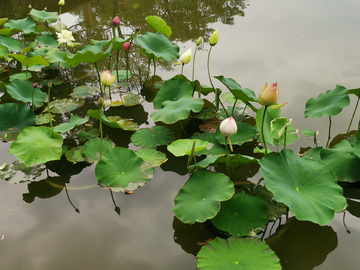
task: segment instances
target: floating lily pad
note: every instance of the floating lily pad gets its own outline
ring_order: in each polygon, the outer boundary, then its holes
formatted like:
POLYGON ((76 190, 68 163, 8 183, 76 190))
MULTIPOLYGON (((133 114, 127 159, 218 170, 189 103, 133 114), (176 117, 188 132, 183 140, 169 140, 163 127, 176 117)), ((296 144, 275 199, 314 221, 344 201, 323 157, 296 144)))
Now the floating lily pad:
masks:
MULTIPOLYGON (((126 78, 126 70, 117 70, 119 71, 115 71, 111 72, 112 77, 114 75, 116 76, 116 80, 125 80, 126 78)), ((128 78, 130 78, 132 74, 130 70, 128 70, 128 75, 127 73, 128 78)))
POLYGON ((137 146, 144 147, 154 147, 162 145, 165 145, 171 142, 175 139, 175 132, 171 129, 167 127, 159 126, 153 126, 155 127, 137 130, 131 137, 131 141, 137 146))
POLYGON ((116 100, 114 98, 110 101, 111 100, 106 100, 104 103, 105 105, 113 107, 123 106, 128 107, 134 106, 139 104, 142 102, 140 102, 142 98, 139 95, 131 93, 127 93, 129 94, 122 95, 121 98, 122 99, 116 100))
POLYGON ((90 140, 99 136, 99 130, 97 129, 95 129, 91 126, 86 126, 82 128, 76 134, 80 141, 83 141, 90 140))
POLYGON ((171 124, 175 123, 180 120, 186 119, 190 116, 190 111, 196 112, 200 112, 202 108, 204 103, 201 98, 194 98, 191 96, 182 96, 179 100, 175 101, 166 101, 162 103, 163 108, 159 110, 155 111, 151 113, 151 118, 155 121, 161 121, 167 124, 171 124))
POLYGON ((256 238, 230 238, 226 239, 216 238, 214 240, 210 241, 204 246, 201 249, 198 254, 197 266, 199 270, 239 269, 254 270, 264 269, 269 270, 281 270, 280 262, 275 253, 267 245, 256 238))
POLYGON ((44 163, 53 160, 60 160, 62 153, 62 148, 63 140, 62 136, 55 132, 51 132, 51 128, 42 126, 40 127, 29 127, 24 129, 18 136, 15 142, 12 143, 9 150, 9 154, 13 154, 22 162, 28 167, 34 164, 44 163))
MULTIPOLYGON (((92 139, 83 145, 83 153, 86 157, 86 161, 90 163, 94 163, 100 160, 100 151, 101 139, 97 137, 97 138, 92 139)), ((102 150, 103 154, 107 151, 115 147, 115 145, 111 140, 107 139, 103 139, 103 141, 102 150)))
MULTIPOLYGON (((121 128, 121 129, 133 131, 137 129, 138 127, 137 123, 136 123, 129 119, 123 119, 119 116, 110 116, 106 117, 104 113, 102 113, 102 122, 108 126, 112 128, 121 128)), ((86 113, 90 116, 96 119, 100 120, 100 114, 101 114, 100 110, 90 110, 86 113)))
POLYGON ((312 98, 307 101, 306 105, 305 114, 305 118, 309 117, 320 117, 324 115, 329 116, 333 116, 339 114, 345 107, 349 106, 350 102, 349 93, 349 89, 346 88, 338 84, 334 90, 329 90, 326 92, 321 94, 316 98, 312 98))
POLYGON ((0 178, 5 180, 9 182, 10 183, 14 184, 33 181, 35 179, 40 176, 45 169, 46 168, 44 164, 34 165, 27 167, 22 163, 20 161, 16 160, 10 165, 4 167, 4 168, 0 169, 0 178))
POLYGON ((95 170, 95 174, 98 181, 102 186, 111 188, 115 191, 132 191, 146 184, 153 176, 153 168, 147 168, 146 162, 143 168, 144 160, 138 157, 132 150, 120 147, 116 147, 105 152, 101 159, 97 164, 95 170))
POLYGON ((155 16, 147 16, 145 19, 150 25, 154 30, 156 32, 160 31, 163 34, 168 37, 170 37, 172 33, 172 31, 171 29, 161 17, 155 16))
POLYGON ((87 116, 83 118, 83 119, 77 116, 73 115, 71 115, 71 117, 70 122, 61 124, 60 125, 53 128, 53 130, 57 132, 64 133, 78 125, 80 125, 86 123, 89 119, 89 117, 87 116))
POLYGON ((180 191, 175 199, 175 206, 173 207, 173 211, 178 219, 185 223, 205 222, 208 219, 214 218, 220 209, 220 202, 223 201, 228 200, 234 195, 234 186, 229 177, 223 174, 210 172, 211 171, 196 171, 180 191))
POLYGON ((99 89, 98 87, 94 87, 83 85, 84 86, 80 86, 73 89, 73 93, 70 94, 71 97, 76 98, 83 98, 81 99, 88 97, 93 96, 98 93, 99 93, 99 89))
POLYGON ((235 194, 231 199, 227 201, 221 202, 221 210, 211 221, 215 226, 217 228, 223 231, 227 231, 232 235, 237 237, 248 236, 253 236, 255 235, 264 229, 268 221, 266 212, 267 210, 267 206, 264 200, 256 196, 251 196, 247 195, 243 192, 235 194))
MULTIPOLYGON (((47 113, 42 114, 36 115, 36 125, 41 125, 46 124, 50 122, 49 119, 49 114, 47 113)), ((52 115, 50 114, 51 119, 53 120, 54 115, 52 115)))
POLYGON ((356 182, 360 181, 360 158, 355 154, 353 149, 350 144, 347 140, 343 140, 330 149, 326 148, 322 148, 320 152, 321 157, 321 161, 325 163, 330 166, 336 177, 338 181, 351 182, 356 182))
MULTIPOLYGON (((68 161, 74 163, 79 162, 86 161, 86 159, 83 153, 83 146, 77 146, 79 147, 72 148, 65 153, 65 156, 68 161)), ((90 163, 92 163, 91 161, 90 163)))
POLYGON ((171 152, 174 156, 178 157, 186 155, 190 155, 192 151, 194 143, 195 143, 195 147, 194 152, 200 151, 208 146, 209 142, 200 140, 198 139, 178 139, 170 144, 167 148, 169 152, 171 152))
POLYGON ((166 161, 166 156, 165 154, 154 149, 145 149, 143 148, 136 151, 135 150, 135 154, 149 164, 149 168, 152 167, 160 166, 162 164, 166 161))
MULTIPOLYGON (((72 111, 76 109, 80 106, 79 101, 72 99, 65 98, 63 99, 57 99, 53 101, 51 101, 49 105, 50 107, 50 112, 53 113, 64 113, 72 111)), ((45 108, 44 112, 48 111, 47 110, 47 108, 45 108)))
POLYGON ((27 106, 23 104, 6 103, 1 105, 0 106, 0 115, 4 116, 0 118, 0 131, 6 131, 12 128, 17 127, 21 131, 26 128, 31 126, 35 126, 35 115, 33 111, 27 106))
POLYGON ((33 88, 32 86, 32 82, 28 81, 24 81, 17 79, 15 79, 7 85, 6 86, 7 91, 14 99, 19 100, 25 103, 32 103, 33 98, 34 100, 34 104, 36 107, 40 107, 45 100, 47 96, 47 94, 43 92, 38 88, 33 88), (33 97, 32 95, 33 92, 33 97))
POLYGON ((342 196, 343 190, 338 184, 333 172, 325 163, 304 159, 294 154, 293 150, 283 149, 279 154, 275 153, 271 153, 263 157, 259 162, 261 166, 261 172, 265 180, 265 185, 274 195, 276 201, 285 203, 290 209, 293 215, 300 220, 308 220, 321 225, 331 222, 334 217, 335 211, 340 211, 344 209, 346 205, 346 199, 342 196))
POLYGON ((12 30, 16 30, 24 32, 26 35, 35 31, 35 27, 36 25, 34 21, 29 19, 30 18, 23 18, 25 19, 15 20, 10 20, 5 23, 4 26, 5 27, 11 28, 12 30))
POLYGON ((152 54, 157 58, 162 58, 166 63, 177 59, 180 57, 179 52, 179 47, 170 41, 169 38, 164 35, 159 31, 156 34, 148 32, 144 35, 139 36, 134 38, 137 44, 143 48, 140 51, 141 54, 146 54, 147 56, 152 58, 152 54))

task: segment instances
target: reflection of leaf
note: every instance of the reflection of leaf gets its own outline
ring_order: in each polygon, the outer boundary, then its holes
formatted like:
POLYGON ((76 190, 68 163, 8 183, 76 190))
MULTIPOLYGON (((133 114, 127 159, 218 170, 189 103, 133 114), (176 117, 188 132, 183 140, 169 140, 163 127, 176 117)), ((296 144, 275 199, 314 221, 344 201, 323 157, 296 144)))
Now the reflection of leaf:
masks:
MULTIPOLYGON (((104 113, 102 113, 102 122, 108 126, 112 128, 120 128, 125 130, 129 130, 133 131, 137 129, 138 125, 136 123, 129 119, 123 119, 119 116, 110 116, 106 117, 104 113)), ((90 110, 86 113, 90 116, 96 119, 100 120, 100 114, 101 114, 100 110, 90 110)))
POLYGON ((274 195, 276 201, 285 203, 290 209, 293 215, 300 220, 308 220, 321 225, 328 223, 334 218, 335 211, 339 211, 343 210, 346 204, 346 200, 343 196, 342 188, 338 185, 334 174, 328 165, 320 162, 303 159, 293 153, 294 152, 285 148, 279 154, 275 153, 271 153, 263 157, 259 162, 261 166, 261 172, 265 180, 265 185, 274 195))
POLYGON ((43 164, 37 165, 33 165, 29 167, 27 167, 22 163, 20 161, 16 160, 10 165, 5 167, 4 169, 0 170, 0 178, 14 184, 31 181, 40 176, 41 174, 45 169, 45 165, 43 164))
POLYGON ((198 255, 197 265, 198 269, 210 270, 229 269, 236 269, 257 270, 261 269, 265 270, 280 270, 281 266, 279 260, 273 251, 267 245, 256 238, 250 238, 231 238, 225 239, 217 238, 209 242, 203 247, 201 249, 198 255))
POLYGON ((231 198, 235 191, 233 183, 230 181, 229 177, 223 174, 210 172, 211 171, 196 171, 180 191, 175 199, 175 206, 173 207, 173 211, 177 217, 183 222, 192 224, 196 222, 203 222, 214 217, 220 211, 220 201, 224 201, 231 198))
MULTIPOLYGON (((72 111, 76 109, 80 106, 80 102, 74 99, 71 99, 65 98, 63 99, 57 99, 53 101, 50 102, 50 112, 55 113, 63 113, 72 111)), ((46 109, 42 112, 46 112, 48 108, 44 108, 46 109)))

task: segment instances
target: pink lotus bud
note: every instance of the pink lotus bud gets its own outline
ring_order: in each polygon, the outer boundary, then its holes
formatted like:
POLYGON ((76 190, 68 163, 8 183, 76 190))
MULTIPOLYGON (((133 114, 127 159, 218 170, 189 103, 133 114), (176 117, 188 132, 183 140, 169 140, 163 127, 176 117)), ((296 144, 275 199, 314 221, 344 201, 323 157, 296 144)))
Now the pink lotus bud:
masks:
POLYGON ((102 72, 101 77, 101 83, 104 85, 110 86, 111 85, 115 82, 115 75, 111 76, 111 74, 109 70, 105 70, 107 71, 102 72))
POLYGON ((98 105, 101 109, 104 105, 104 99, 102 95, 101 95, 98 100, 98 105))
POLYGON ((52 87, 52 83, 51 80, 49 80, 48 85, 49 89, 50 88, 52 87))
POLYGON ((266 83, 260 95, 259 96, 259 101, 261 105, 265 106, 269 106, 273 105, 277 103, 279 91, 277 85, 277 83, 274 83, 270 86, 266 85, 268 84, 266 83))
POLYGON ((112 20, 112 24, 115 26, 119 26, 120 24, 120 20, 118 16, 117 16, 112 20))
POLYGON ((32 86, 33 88, 37 88, 38 87, 38 83, 34 83, 32 86))
POLYGON ((131 45, 129 42, 125 42, 123 45, 123 48, 127 53, 130 49, 131 45))
POLYGON ((233 117, 229 117, 221 122, 220 127, 220 132, 226 137, 230 137, 236 133, 237 131, 237 125, 233 117))
POLYGON ((139 32, 141 29, 140 25, 139 27, 138 25, 135 30, 137 31, 135 32, 139 32))

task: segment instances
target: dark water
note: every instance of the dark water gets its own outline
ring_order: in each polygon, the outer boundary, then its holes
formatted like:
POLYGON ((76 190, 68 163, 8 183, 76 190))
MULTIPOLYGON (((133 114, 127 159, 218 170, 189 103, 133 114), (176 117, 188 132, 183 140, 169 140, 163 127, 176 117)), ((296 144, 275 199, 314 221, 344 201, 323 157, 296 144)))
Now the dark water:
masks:
MULTIPOLYGON (((266 82, 278 82, 280 93, 279 102, 289 102, 282 110, 284 116, 294 119, 293 125, 298 128, 312 128, 320 131, 319 145, 325 145, 327 138, 328 118, 303 119, 306 100, 335 87, 338 83, 349 88, 358 88, 360 81, 359 47, 360 43, 360 19, 358 15, 360 4, 356 1, 264 1, 73 1, 66 0, 62 21, 73 30, 77 41, 87 44, 92 39, 108 39, 111 35, 110 27, 113 16, 118 15, 123 23, 122 34, 129 34, 133 27, 141 26, 143 32, 150 30, 144 19, 148 15, 160 15, 173 29, 171 39, 179 45, 182 53, 190 47, 195 48, 194 42, 199 36, 208 37, 215 29, 219 29, 220 41, 212 51, 211 74, 234 78, 238 83, 259 93, 266 82)), ((34 182, 14 185, 0 180, 0 238, 1 269, 151 269, 196 269, 196 254, 199 248, 196 244, 214 236, 206 224, 184 225, 176 219, 172 211, 173 201, 179 190, 188 178, 185 168, 177 168, 174 159, 157 168, 153 180, 130 195, 114 193, 112 198, 110 192, 97 186, 94 170, 95 166, 78 166, 78 172, 67 168, 61 171, 55 168, 50 173, 50 179, 44 174, 34 182), (54 183, 67 188, 54 187, 54 183)), ((281 259, 284 269, 334 269, 356 270, 360 261, 357 252, 360 241, 359 208, 359 195, 352 203, 351 213, 346 212, 345 217, 348 233, 343 223, 343 213, 338 213, 333 222, 322 227, 308 222, 299 222, 292 217, 279 233, 266 240, 281 259)), ((356 100, 352 97, 351 104, 341 115, 333 118, 332 136, 346 132, 356 100)), ((29 1, 5 1, 7 9, 2 9, 0 17, 24 18, 29 1)), ((209 84, 206 69, 207 46, 197 53, 195 77, 205 84, 209 84)), ((159 62, 157 72, 163 79, 168 79, 180 72, 180 67, 159 62)), ((111 135, 118 146, 133 147, 130 143, 130 132, 116 133, 111 135)), ((14 156, 7 154, 9 144, 0 142, 0 164, 15 161, 14 156)), ((144 111, 139 117, 144 128, 153 123, 146 113, 152 111, 152 104, 144 102, 144 111)), ((46 5, 49 11, 57 11, 57 1, 37 1, 33 6, 39 10, 46 5)), ((311 139, 300 138, 299 142, 291 147, 298 152, 301 147, 313 146, 311 139)), ((252 176, 251 180, 257 182, 261 177, 255 168, 253 173, 243 172, 252 176)), ((96 76, 87 76, 73 84, 94 80, 96 76)), ((185 67, 184 74, 191 78, 191 67, 185 67)), ((356 130, 358 115, 351 128, 356 130)), ((107 63, 100 63, 100 69, 105 69, 107 63)))

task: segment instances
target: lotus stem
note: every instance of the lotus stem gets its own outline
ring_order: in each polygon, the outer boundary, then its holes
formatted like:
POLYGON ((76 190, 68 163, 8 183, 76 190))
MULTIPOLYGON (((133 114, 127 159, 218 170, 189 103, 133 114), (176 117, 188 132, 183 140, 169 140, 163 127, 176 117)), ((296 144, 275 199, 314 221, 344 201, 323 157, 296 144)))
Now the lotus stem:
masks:
POLYGON ((98 75, 98 79, 100 88, 101 95, 103 95, 102 88, 100 73, 99 73, 96 62, 95 63, 95 67, 98 75))
POLYGON ((34 113, 34 86, 32 89, 32 110, 34 113))
POLYGON ((331 127, 332 123, 331 116, 329 116, 329 126, 328 139, 326 144, 326 148, 328 148, 331 137, 331 127))
POLYGON ((128 84, 128 76, 129 62, 129 55, 128 51, 125 51, 125 55, 126 67, 126 81, 128 84))
POLYGON ((120 82, 119 77, 118 71, 119 57, 119 50, 117 50, 117 58, 116 56, 117 60, 116 58, 117 62, 116 60, 116 66, 117 80, 118 84, 120 82))
POLYGON ((182 64, 181 71, 181 75, 183 75, 183 72, 184 64, 182 64))
POLYGON ((195 59, 197 51, 198 46, 196 43, 196 46, 193 59, 193 68, 192 77, 192 81, 194 81, 195 66, 195 59))
POLYGON ((152 86, 153 88, 155 76, 156 70, 155 56, 153 54, 153 60, 154 68, 154 72, 152 80, 152 86))
POLYGON ((265 106, 263 117, 262 121, 261 130, 262 137, 265 150, 265 153, 268 154, 266 143, 264 132, 264 125, 266 113, 268 106, 265 106))
POLYGON ((59 31, 61 34, 61 10, 62 6, 60 4, 59 9, 59 31))
POLYGON ((227 145, 228 137, 225 137, 225 145, 226 153, 227 167, 227 172, 229 176, 229 153, 227 145))
POLYGON ((47 104, 48 112, 49 120, 52 134, 53 137, 53 131, 52 120, 50 110, 50 104, 49 106, 50 100, 50 94, 51 86, 49 86, 48 89, 48 100, 47 104))
POLYGON ((287 130, 288 126, 286 125, 285 129, 284 142, 284 148, 286 148, 286 144, 287 134, 287 130))
POLYGON ((234 103, 233 106, 231 114, 233 118, 234 116, 234 110, 238 99, 236 98, 234 103))
POLYGON ((100 116, 100 126, 99 124, 100 136, 101 141, 100 144, 100 159, 102 158, 103 138, 102 123, 102 122, 103 106, 104 108, 103 104, 101 107, 100 116))
POLYGON ((244 114, 247 108, 247 104, 246 103, 241 117, 241 122, 242 122, 244 118, 244 114))
POLYGON ((109 88, 109 92, 110 102, 112 100, 111 93, 111 89, 109 84, 108 88, 109 86, 108 90, 109 88))
POLYGON ((359 94, 355 108, 350 122, 347 132, 348 135, 349 132, 351 127, 355 114, 356 113, 359 102, 360 96, 360 92, 359 94))

